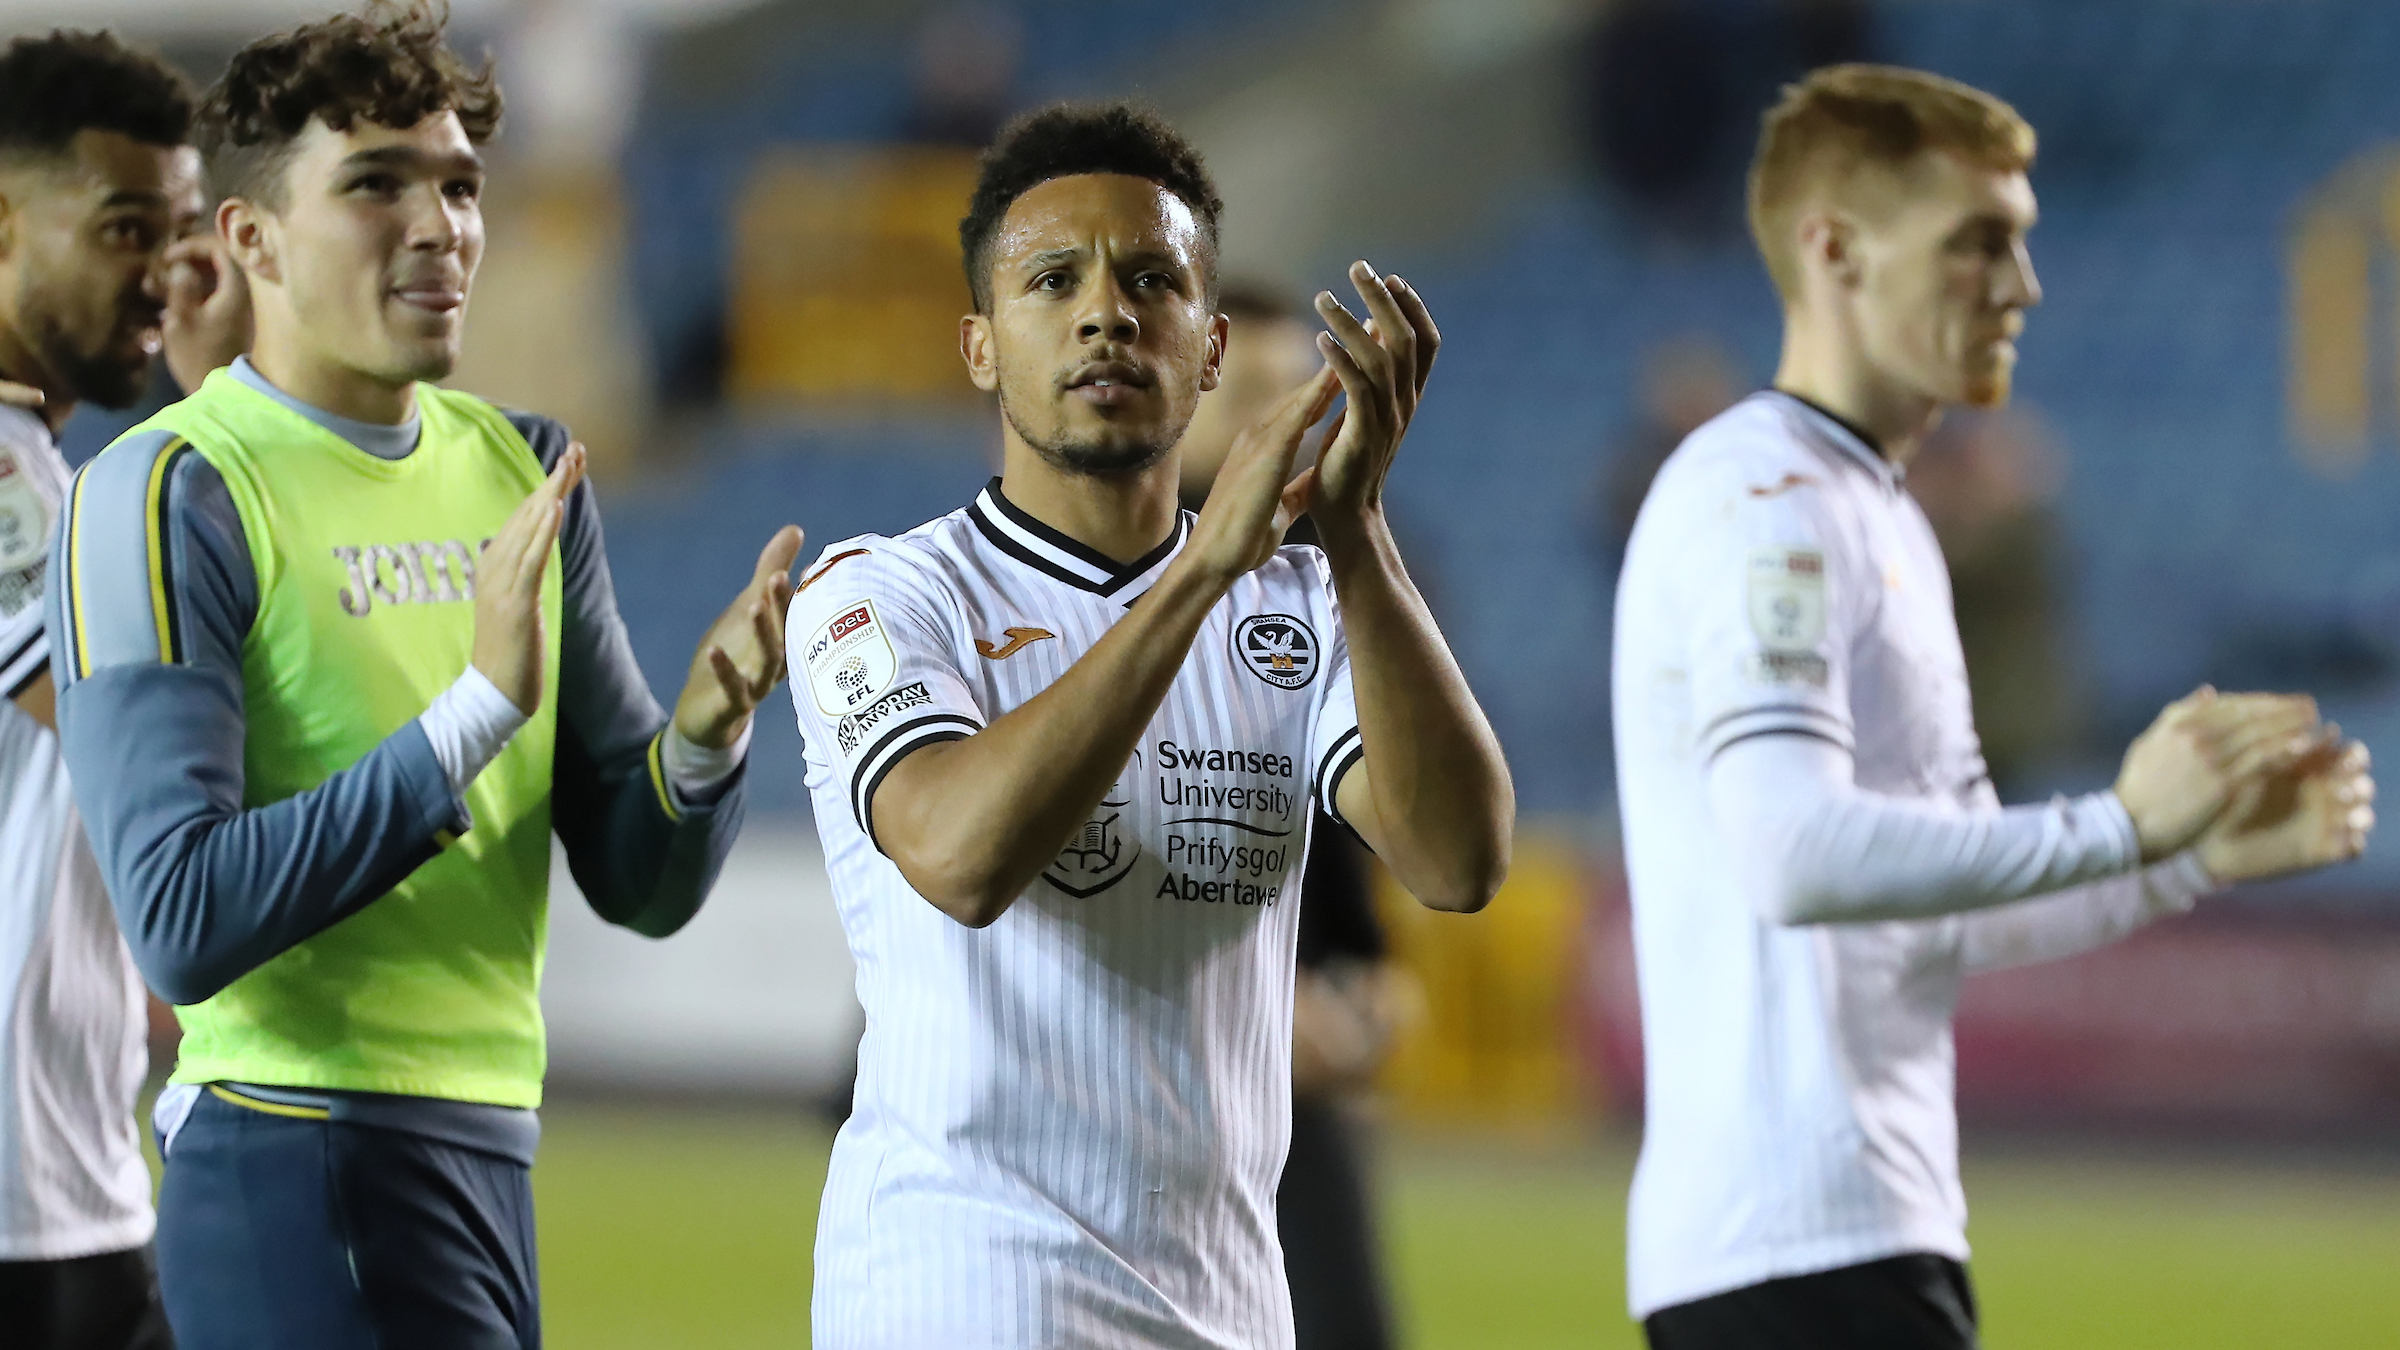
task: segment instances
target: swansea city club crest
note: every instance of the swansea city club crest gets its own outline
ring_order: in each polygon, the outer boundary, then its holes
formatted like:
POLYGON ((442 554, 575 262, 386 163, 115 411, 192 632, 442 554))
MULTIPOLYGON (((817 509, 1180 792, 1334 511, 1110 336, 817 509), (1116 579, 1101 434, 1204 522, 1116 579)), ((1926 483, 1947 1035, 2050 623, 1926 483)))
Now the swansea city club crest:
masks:
POLYGON ((1231 642, 1236 660, 1264 681, 1282 689, 1299 689, 1309 684, 1317 672, 1321 650, 1317 637, 1305 623, 1289 615, 1269 614, 1247 617, 1236 628, 1231 642))

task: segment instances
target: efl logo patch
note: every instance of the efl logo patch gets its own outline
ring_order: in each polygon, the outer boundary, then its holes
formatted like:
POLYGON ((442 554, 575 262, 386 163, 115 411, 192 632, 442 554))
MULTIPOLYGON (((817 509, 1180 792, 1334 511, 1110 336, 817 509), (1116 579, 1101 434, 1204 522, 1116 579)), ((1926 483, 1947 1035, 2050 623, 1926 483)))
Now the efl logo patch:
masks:
POLYGON ((890 686, 897 669, 896 656, 881 627, 871 600, 862 600, 838 613, 812 636, 803 654, 813 697, 826 716, 838 718, 853 713, 890 686))
POLYGON ((1299 689, 1310 683, 1317 671, 1321 650, 1315 634, 1304 622, 1287 614, 1252 615, 1238 623, 1232 637, 1233 653, 1238 662, 1267 683, 1283 689, 1299 689))
POLYGON ((1824 637, 1826 613, 1824 556, 1818 551, 1780 547, 1760 547, 1749 556, 1747 579, 1749 620, 1755 636, 1770 652, 1801 653, 1815 649, 1824 637))

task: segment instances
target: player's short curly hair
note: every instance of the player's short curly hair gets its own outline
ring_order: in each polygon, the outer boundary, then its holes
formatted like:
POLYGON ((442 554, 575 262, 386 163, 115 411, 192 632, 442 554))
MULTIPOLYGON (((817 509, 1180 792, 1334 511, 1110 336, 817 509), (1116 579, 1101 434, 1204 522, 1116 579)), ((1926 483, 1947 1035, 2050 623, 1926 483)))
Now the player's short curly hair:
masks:
POLYGON ((1215 299, 1218 222, 1223 204, 1198 152, 1156 113, 1129 103, 1051 105, 1011 120, 981 158, 979 179, 960 229, 963 260, 976 311, 990 312, 989 249, 1008 210, 1017 198, 1044 181, 1081 174, 1117 174, 1148 179, 1183 200, 1199 222, 1206 252, 1202 264, 1211 304, 1215 299))
POLYGON ((0 50, 0 158, 53 157, 64 153, 77 133, 87 130, 115 132, 148 146, 179 146, 189 137, 193 116, 193 91, 182 75, 156 57, 125 45, 112 33, 60 30, 42 36, 16 38, 0 50))
POLYGON ((403 130, 442 110, 456 113, 471 143, 483 145, 498 133, 504 106, 491 60, 472 66, 446 46, 447 0, 373 0, 365 8, 261 39, 240 50, 202 100, 196 134, 212 187, 221 194, 279 204, 291 148, 312 119, 344 132, 361 120, 403 130))
POLYGON ((2010 104, 1979 89, 1930 73, 1901 67, 1856 63, 1823 67, 1784 89, 1780 101, 1764 115, 1760 139, 1749 173, 1748 204, 1751 229, 1779 294, 1787 304, 1799 297, 1799 261, 1791 232, 1803 208, 1828 194, 1841 192, 1862 168, 1901 169, 1927 150, 1950 150, 1996 168, 2021 171, 2030 168, 2038 146, 2034 130, 2010 104))

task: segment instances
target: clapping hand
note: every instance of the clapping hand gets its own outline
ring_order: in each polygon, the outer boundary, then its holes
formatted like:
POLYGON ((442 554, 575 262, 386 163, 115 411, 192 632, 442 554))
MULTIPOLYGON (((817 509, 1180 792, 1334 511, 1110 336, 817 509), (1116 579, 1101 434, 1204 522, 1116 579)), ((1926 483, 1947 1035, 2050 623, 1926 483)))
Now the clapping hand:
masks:
POLYGON ((714 749, 733 746, 752 714, 785 674, 783 621, 792 593, 790 572, 805 539, 798 525, 786 525, 771 537, 756 562, 752 579, 713 623, 698 648, 673 718, 677 730, 694 744, 714 749))
POLYGON ((2337 726, 2327 725, 2305 754, 2290 764, 2255 776, 2239 784, 2227 809, 2202 836, 2197 847, 2200 860, 2215 878, 2227 883, 2294 874, 2358 857, 2374 825, 2374 788, 2366 746, 2343 738, 2337 726))

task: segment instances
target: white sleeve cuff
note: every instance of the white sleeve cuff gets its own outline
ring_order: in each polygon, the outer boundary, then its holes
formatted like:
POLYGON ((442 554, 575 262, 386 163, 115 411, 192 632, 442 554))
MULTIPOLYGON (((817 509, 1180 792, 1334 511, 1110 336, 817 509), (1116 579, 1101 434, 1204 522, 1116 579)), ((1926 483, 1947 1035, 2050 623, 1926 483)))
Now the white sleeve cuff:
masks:
POLYGON ((2220 889, 2222 885, 2203 864, 2196 850, 2187 850, 2148 871, 2145 895, 2153 911, 2162 916, 2186 913, 2193 909, 2199 899, 2220 889))
POLYGON ((745 760, 756 718, 746 723, 734 743, 723 749, 707 748, 689 740, 670 723, 660 741, 660 764, 679 801, 698 804, 713 801, 745 760))
POLYGON ((2108 831, 2119 843, 2120 870, 2133 871, 2141 865, 2141 845, 2138 830, 2127 809, 2112 789, 2092 794, 2073 803, 2070 809, 2090 823, 2108 831))
POLYGON ((529 719, 481 672, 470 664, 458 679, 434 699, 418 720, 455 793, 462 793, 529 719))

